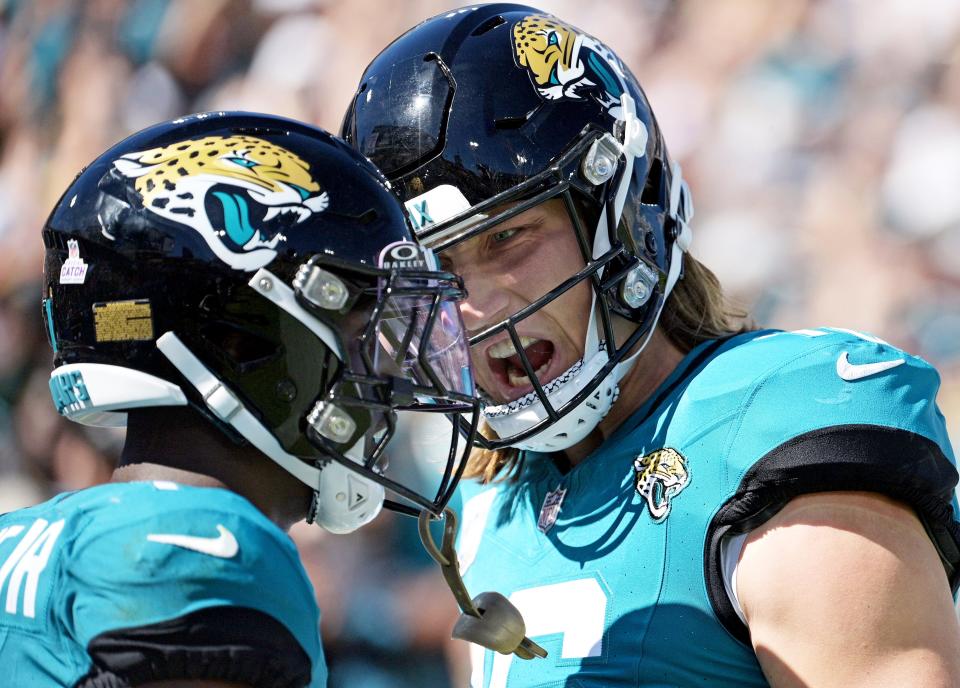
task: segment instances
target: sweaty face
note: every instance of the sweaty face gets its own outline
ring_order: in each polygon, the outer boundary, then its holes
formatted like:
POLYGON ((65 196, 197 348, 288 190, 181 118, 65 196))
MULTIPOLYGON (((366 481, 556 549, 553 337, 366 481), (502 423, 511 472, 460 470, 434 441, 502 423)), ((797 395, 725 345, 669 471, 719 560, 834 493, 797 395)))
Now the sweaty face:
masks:
MULTIPOLYGON (((554 199, 521 213, 441 253, 444 267, 463 276, 468 296, 460 306, 464 322, 472 337, 487 330, 541 298, 585 266, 573 225, 562 200, 554 199)), ((524 352, 542 385, 546 385, 562 374, 581 358, 590 314, 592 287, 584 280, 516 324, 524 352)), ((534 390, 507 331, 502 330, 471 347, 471 356, 478 387, 490 403, 502 404, 522 397, 534 390)))

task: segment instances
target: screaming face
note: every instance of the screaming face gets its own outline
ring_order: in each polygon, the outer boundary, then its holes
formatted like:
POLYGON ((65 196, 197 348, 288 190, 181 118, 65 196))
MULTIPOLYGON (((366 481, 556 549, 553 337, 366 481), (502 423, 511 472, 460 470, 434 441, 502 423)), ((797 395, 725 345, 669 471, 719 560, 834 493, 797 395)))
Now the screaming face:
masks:
MULTIPOLYGON (((582 269, 584 263, 571 222, 562 201, 554 199, 521 213, 475 238, 446 250, 442 256, 448 266, 462 275, 469 292, 461 307, 464 323, 471 332, 478 333, 497 325, 505 317, 522 310, 555 288, 566 277, 582 269)), ((538 309, 515 325, 522 351, 538 381, 547 392, 579 373, 591 304, 591 286, 584 281, 538 309)), ((485 402, 484 414, 493 417, 529 403, 536 398, 533 384, 525 369, 520 355, 507 331, 501 331, 471 346, 475 374, 485 402)))
POLYGON ((219 259, 236 269, 253 271, 269 263, 276 256, 278 244, 286 239, 285 233, 328 206, 328 195, 312 177, 307 163, 285 149, 261 138, 240 135, 231 137, 211 136, 129 154, 114 161, 114 169, 132 179, 146 209, 168 220, 191 227, 200 234, 219 259))

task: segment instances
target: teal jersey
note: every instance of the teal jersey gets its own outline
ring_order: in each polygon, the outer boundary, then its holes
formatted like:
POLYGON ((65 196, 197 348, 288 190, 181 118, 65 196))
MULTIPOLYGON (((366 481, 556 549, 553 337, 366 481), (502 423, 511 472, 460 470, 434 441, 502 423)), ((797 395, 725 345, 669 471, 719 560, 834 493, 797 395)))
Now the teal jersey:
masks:
POLYGON ((0 663, 3 685, 43 688, 50 687, 109 688, 175 678, 220 679, 258 687, 326 686, 326 669, 319 638, 319 613, 312 588, 291 539, 245 499, 227 490, 191 487, 160 481, 108 484, 58 496, 42 504, 0 516, 0 663))
POLYGON ((496 590, 511 599, 525 617, 528 634, 550 652, 548 658, 525 661, 472 646, 474 688, 641 686, 648 688, 746 688, 767 686, 743 625, 723 587, 721 548, 730 536, 755 529, 796 495, 835 490, 875 491, 910 504, 923 521, 942 558, 953 589, 957 590, 960 556, 955 459, 935 400, 940 378, 929 364, 874 338, 842 330, 820 329, 795 332, 754 332, 702 345, 690 353, 652 396, 596 451, 564 475, 546 455, 526 454, 517 482, 463 485, 463 526, 457 548, 469 591, 496 590))

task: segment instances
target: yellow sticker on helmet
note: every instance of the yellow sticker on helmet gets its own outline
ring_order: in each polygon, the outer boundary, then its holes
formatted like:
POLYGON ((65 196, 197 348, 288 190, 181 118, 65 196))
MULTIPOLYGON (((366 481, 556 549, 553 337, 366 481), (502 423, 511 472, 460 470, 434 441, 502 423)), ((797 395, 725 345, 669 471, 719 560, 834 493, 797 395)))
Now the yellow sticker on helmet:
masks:
POLYGON ((125 341, 145 341, 153 339, 152 309, 149 300, 141 299, 103 303, 94 303, 93 308, 95 327, 96 342, 125 341))

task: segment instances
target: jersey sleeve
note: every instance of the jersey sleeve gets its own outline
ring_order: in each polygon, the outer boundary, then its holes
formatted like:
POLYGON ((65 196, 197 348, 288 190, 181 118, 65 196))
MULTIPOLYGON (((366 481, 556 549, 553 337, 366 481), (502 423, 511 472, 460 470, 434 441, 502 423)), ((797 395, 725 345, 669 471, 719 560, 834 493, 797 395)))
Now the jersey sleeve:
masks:
POLYGON ((144 515, 142 505, 131 505, 123 519, 101 517, 91 521, 72 545, 67 573, 69 631, 86 650, 92 662, 90 672, 78 685, 91 688, 169 679, 215 679, 259 687, 324 686, 326 671, 319 640, 319 613, 311 586, 291 541, 264 518, 217 507, 183 506, 174 498, 174 504, 161 504, 144 515))
MULTIPOLYGON (((791 499, 799 495, 827 491, 873 491, 909 504, 916 511, 939 553, 954 592, 960 585, 960 529, 955 492, 958 480, 956 462, 936 400, 940 379, 935 369, 926 362, 875 338, 840 331, 818 330, 808 334, 782 333, 776 337, 806 337, 808 341, 780 346, 787 355, 768 356, 758 347, 756 378, 748 387, 725 447, 725 487, 730 495, 711 524, 706 561, 708 580, 720 581, 720 542, 724 537, 753 530, 774 515, 791 499)), ((725 595, 713 590, 711 597, 728 617, 733 614, 725 595)))

